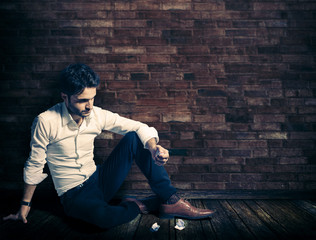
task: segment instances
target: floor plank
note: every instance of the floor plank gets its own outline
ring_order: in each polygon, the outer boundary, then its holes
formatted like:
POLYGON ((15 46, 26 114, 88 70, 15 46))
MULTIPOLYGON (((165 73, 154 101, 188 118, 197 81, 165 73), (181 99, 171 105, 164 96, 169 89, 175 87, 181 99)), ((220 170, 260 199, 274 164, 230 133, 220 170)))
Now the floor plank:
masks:
POLYGON ((241 237, 243 237, 238 230, 236 226, 236 224, 233 224, 234 220, 232 220, 232 217, 229 211, 226 210, 225 206, 220 203, 220 202, 224 202, 223 200, 219 201, 215 200, 204 200, 205 204, 207 208, 216 210, 216 213, 212 216, 211 221, 211 223, 213 227, 215 233, 216 239, 222 240, 227 239, 244 239, 241 237))
POLYGON ((312 226, 304 219, 300 215, 298 210, 294 212, 287 208, 284 203, 286 201, 268 200, 258 200, 256 201, 260 206, 261 208, 268 212, 270 216, 277 220, 279 224, 283 226, 292 238, 289 239, 296 239, 300 238, 305 239, 316 239, 316 235, 315 234, 312 226))
POLYGON ((303 209, 308 213, 309 213, 312 218, 316 218, 316 205, 315 205, 311 202, 310 201, 298 200, 292 200, 291 203, 292 203, 297 207, 303 209))
MULTIPOLYGON (((237 230, 241 236, 241 239, 254 239, 254 236, 247 226, 238 215, 235 210, 228 201, 223 201, 225 200, 221 201, 221 204, 229 217, 231 221, 235 226, 237 230)), ((237 200, 235 201, 239 201, 241 200, 237 200)))
POLYGON ((229 203, 237 214, 241 220, 246 225, 250 232, 254 235, 256 239, 277 239, 277 237, 254 213, 243 201, 239 200, 230 200, 229 203))
POLYGON ((135 219, 130 222, 106 231, 100 237, 100 239, 111 239, 126 240, 130 240, 134 239, 135 233, 138 228, 140 224, 141 218, 143 216, 139 215, 135 218, 135 219))
MULTIPOLYGON (((206 239, 213 240, 217 239, 216 238, 216 235, 214 229, 213 225, 212 227, 211 219, 215 216, 213 215, 207 220, 205 220, 201 221, 202 228, 205 236, 206 236, 206 239)), ((203 208, 207 208, 205 202, 205 200, 198 202, 198 205, 197 203, 196 207, 203 208)), ((216 214, 216 213, 217 212, 213 213, 216 214)))
POLYGON ((316 202, 309 200, 235 200, 232 199, 223 200, 196 199, 190 201, 195 207, 215 209, 216 213, 211 218, 203 220, 184 220, 186 225, 185 229, 181 231, 174 229, 176 219, 160 219, 154 215, 139 215, 137 218, 130 222, 108 230, 104 230, 80 221, 69 218, 64 214, 58 202, 50 207, 35 205, 30 212, 27 225, 21 222, 9 221, 3 221, 2 217, 7 215, 12 210, 7 208, 5 204, 0 205, 0 239, 5 240, 28 239, 43 239, 47 240, 52 239, 83 239, 126 239, 130 240, 147 239, 181 240, 206 239, 215 240, 238 239, 278 239, 285 240, 300 239, 309 240, 316 239, 316 202), (155 233, 151 232, 150 228, 155 221, 160 225, 159 231, 155 233))
MULTIPOLYGON (((202 226, 201 221, 209 221, 207 220, 189 220, 181 219, 184 221, 185 225, 185 229, 181 230, 176 230, 176 239, 179 240, 200 240, 207 239, 207 236, 205 236, 202 226)), ((194 206, 198 206, 196 205, 201 204, 200 201, 202 200, 191 200, 190 203, 194 206)))
POLYGON ((269 229, 276 234, 277 238, 283 240, 288 239, 291 237, 284 227, 281 225, 271 216, 258 205, 255 201, 251 200, 246 200, 245 203, 256 215, 262 222, 264 222, 269 229))

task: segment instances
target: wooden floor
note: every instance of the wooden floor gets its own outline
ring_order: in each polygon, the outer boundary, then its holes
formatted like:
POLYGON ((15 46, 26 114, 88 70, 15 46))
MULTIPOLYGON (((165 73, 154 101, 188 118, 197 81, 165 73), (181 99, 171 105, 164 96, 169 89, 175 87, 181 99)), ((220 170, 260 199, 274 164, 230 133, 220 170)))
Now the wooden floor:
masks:
POLYGON ((33 207, 28 219, 29 223, 25 224, 20 222, 8 221, 2 221, 2 217, 11 211, 1 206, 0 240, 12 239, 16 240, 21 239, 119 239, 138 239, 142 240, 151 239, 186 239, 190 240, 199 239, 270 239, 299 239, 303 240, 312 239, 316 239, 316 201, 312 200, 235 200, 231 199, 225 200, 213 200, 204 199, 200 200, 189 200, 193 205, 204 208, 205 207, 218 210, 209 220, 184 220, 186 228, 181 231, 174 228, 175 224, 175 219, 170 220, 160 219, 153 215, 140 215, 131 222, 109 230, 103 230, 85 223, 68 218, 64 214, 59 204, 49 205, 53 207, 33 207), (160 229, 156 232, 151 232, 150 227, 156 222, 160 225, 160 229))

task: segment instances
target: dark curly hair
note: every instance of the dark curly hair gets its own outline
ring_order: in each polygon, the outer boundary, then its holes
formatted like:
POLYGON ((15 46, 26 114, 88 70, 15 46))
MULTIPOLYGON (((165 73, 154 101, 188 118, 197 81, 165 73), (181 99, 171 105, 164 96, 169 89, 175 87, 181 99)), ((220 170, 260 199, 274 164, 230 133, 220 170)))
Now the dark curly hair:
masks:
POLYGON ((82 93, 85 88, 97 87, 99 85, 100 81, 99 76, 88 66, 84 64, 80 63, 74 63, 76 64, 71 64, 68 66, 63 70, 62 71, 60 75, 60 89, 61 91, 69 96, 78 94, 82 93))

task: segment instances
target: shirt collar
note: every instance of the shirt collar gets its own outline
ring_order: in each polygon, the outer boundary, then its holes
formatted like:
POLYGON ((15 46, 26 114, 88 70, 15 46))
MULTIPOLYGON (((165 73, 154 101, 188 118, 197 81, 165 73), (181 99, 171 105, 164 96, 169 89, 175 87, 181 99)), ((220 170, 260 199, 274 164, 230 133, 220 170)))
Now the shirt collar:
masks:
POLYGON ((62 107, 61 111, 62 110, 61 114, 62 118, 62 126, 64 126, 68 124, 69 122, 73 121, 73 120, 70 114, 69 113, 67 108, 65 102, 62 103, 62 107))
MULTIPOLYGON (((68 125, 71 122, 75 123, 75 122, 69 112, 66 106, 65 102, 63 102, 62 105, 62 110, 61 114, 62 118, 62 126, 68 125)), ((88 125, 94 114, 94 111, 92 110, 91 114, 84 119, 85 120, 86 120, 87 125, 88 125)))

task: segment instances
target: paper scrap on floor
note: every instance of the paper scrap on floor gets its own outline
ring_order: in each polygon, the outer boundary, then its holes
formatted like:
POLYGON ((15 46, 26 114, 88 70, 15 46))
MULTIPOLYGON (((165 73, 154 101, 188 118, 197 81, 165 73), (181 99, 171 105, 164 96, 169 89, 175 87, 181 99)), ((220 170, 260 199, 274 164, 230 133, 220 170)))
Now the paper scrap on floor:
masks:
POLYGON ((177 218, 176 223, 175 229, 180 230, 180 231, 184 229, 185 228, 185 224, 183 220, 182 219, 178 219, 177 218))

